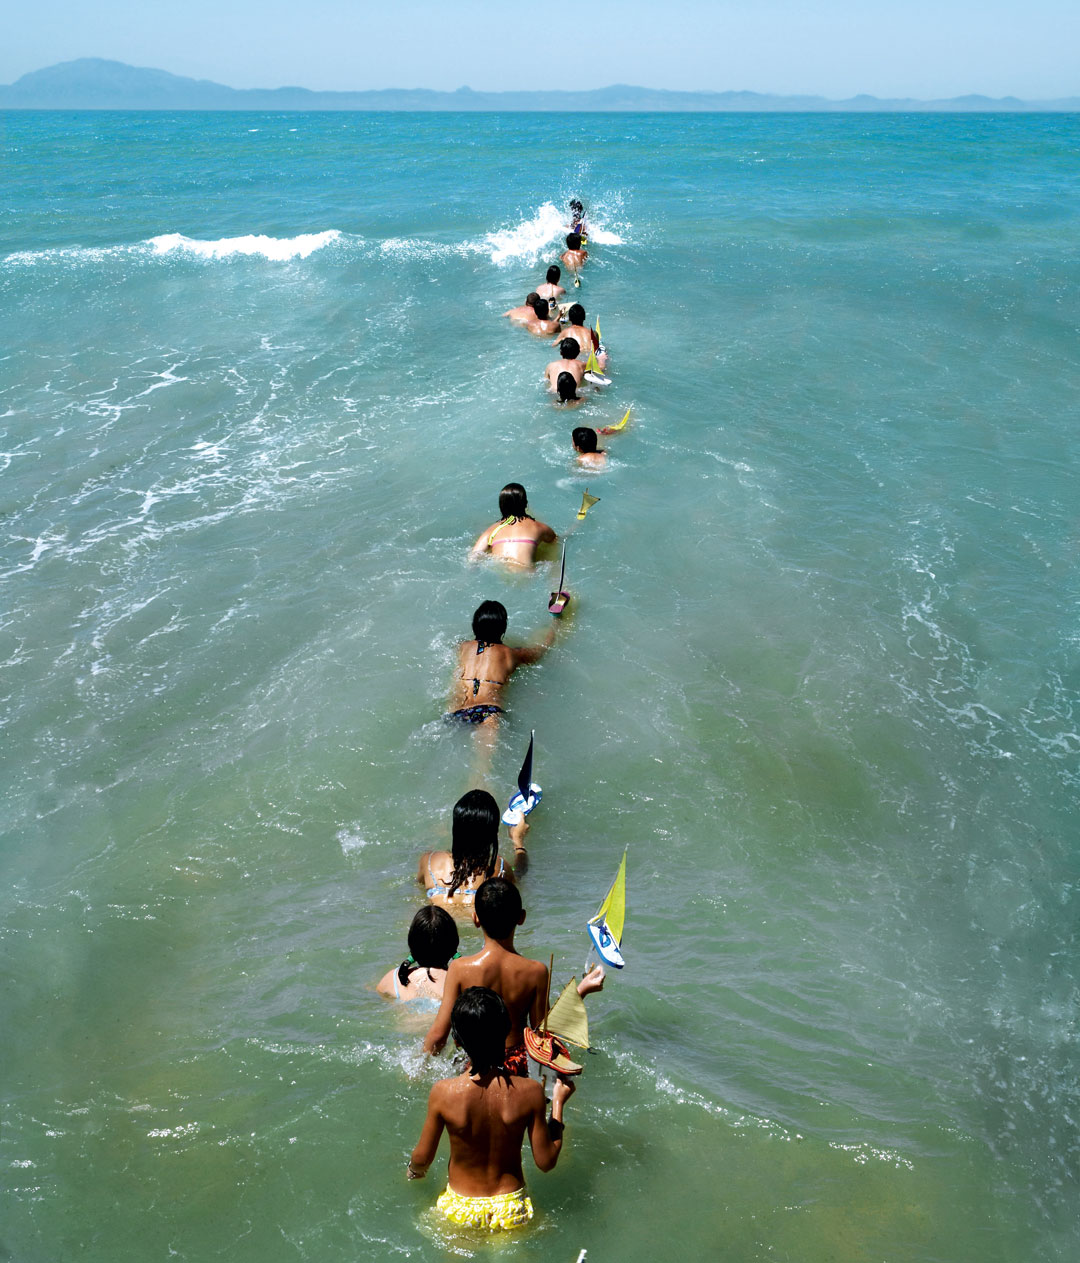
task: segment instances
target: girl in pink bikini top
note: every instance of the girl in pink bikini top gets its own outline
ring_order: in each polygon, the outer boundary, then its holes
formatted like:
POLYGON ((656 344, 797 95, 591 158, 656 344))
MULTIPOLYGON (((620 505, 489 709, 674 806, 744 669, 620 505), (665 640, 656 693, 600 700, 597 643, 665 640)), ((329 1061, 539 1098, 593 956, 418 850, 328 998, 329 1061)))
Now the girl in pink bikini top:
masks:
POLYGON ((499 504, 501 520, 490 525, 478 538, 471 551, 471 557, 475 559, 489 553, 497 558, 519 565, 530 566, 534 564, 537 547, 541 544, 555 542, 556 534, 548 525, 533 518, 527 511, 527 498, 525 489, 521 484, 509 483, 500 491, 499 504))

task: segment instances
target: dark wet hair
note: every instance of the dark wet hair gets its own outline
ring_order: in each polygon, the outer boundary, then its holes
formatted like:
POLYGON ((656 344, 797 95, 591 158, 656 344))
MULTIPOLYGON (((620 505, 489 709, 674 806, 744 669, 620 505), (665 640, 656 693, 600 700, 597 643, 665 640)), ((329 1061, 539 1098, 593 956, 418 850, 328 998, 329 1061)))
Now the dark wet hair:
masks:
POLYGON ((499 497, 499 511, 503 518, 513 517, 518 518, 526 516, 527 504, 526 489, 519 483, 508 483, 501 491, 499 497))
POLYGON ((559 347, 561 358, 572 360, 576 359, 580 353, 580 347, 578 341, 571 337, 566 337, 560 343, 559 347))
POLYGON ((475 640, 487 644, 500 642, 507 628, 507 611, 500 602, 488 600, 481 603, 474 613, 472 620, 472 628, 475 640))
POLYGON ((569 308, 567 315, 571 325, 583 326, 586 317, 586 313, 584 308, 580 303, 576 303, 569 308))
POLYGON ((453 809, 452 840, 453 873, 448 893, 449 898, 472 876, 479 875, 486 879, 492 877, 498 857, 498 833, 500 818, 499 806, 489 792, 479 789, 469 791, 458 800, 453 809))
POLYGON ((580 213, 583 212, 584 208, 582 202, 577 199, 571 199, 569 202, 569 208, 580 213))
POLYGON ((567 370, 558 375, 556 386, 560 402, 567 402, 579 398, 576 392, 577 383, 573 375, 567 370))
POLYGON ((533 309, 536 315, 539 320, 546 320, 550 318, 550 310, 548 300, 538 297, 536 301, 533 305, 533 309))
POLYGON ((408 986, 411 973, 417 969, 424 968, 428 969, 428 980, 434 982, 430 972, 432 968, 446 969, 459 947, 459 934, 453 919, 444 909, 433 905, 426 905, 417 911, 411 923, 408 935, 410 958, 402 963, 398 971, 399 984, 403 987, 408 986))
POLYGON ((530 292, 526 297, 524 301, 524 305, 533 308, 535 311, 535 305, 539 300, 539 295, 535 292, 530 292))
POLYGON ((469 1059, 471 1073, 482 1074, 502 1066, 505 1057, 506 1041, 511 1029, 511 1020, 505 1004, 497 993, 486 987, 471 987, 463 991, 453 1005, 451 1017, 451 1033, 457 1044, 464 1049, 469 1059))
POLYGON ((561 278, 561 268, 556 264, 552 264, 547 268, 546 279, 547 283, 553 284, 557 284, 561 278))
POLYGON ((591 453, 597 451, 597 433, 594 429, 587 427, 577 427, 572 432, 572 440, 575 447, 582 453, 591 453))
POLYGON ((566 236, 566 245, 570 251, 577 251, 581 249, 581 238, 579 233, 571 232, 566 236))
POLYGON ((475 896, 474 909, 481 928, 491 938, 502 940, 509 938, 519 923, 523 907, 520 893, 515 885, 504 878, 492 877, 482 883, 475 896))

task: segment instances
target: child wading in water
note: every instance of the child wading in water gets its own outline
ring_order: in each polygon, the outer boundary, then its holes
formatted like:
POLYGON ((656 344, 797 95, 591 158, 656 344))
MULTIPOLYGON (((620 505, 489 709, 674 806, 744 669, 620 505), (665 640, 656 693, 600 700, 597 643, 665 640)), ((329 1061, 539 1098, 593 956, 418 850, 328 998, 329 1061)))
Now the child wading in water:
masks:
POLYGON ((567 1079, 556 1077, 549 1121, 543 1087, 538 1081, 509 1075, 502 1064, 511 1019, 499 995, 485 987, 470 987, 453 1004, 451 1028, 455 1042, 464 1049, 470 1061, 463 1074, 436 1082, 431 1090, 423 1130, 408 1162, 408 1178, 423 1178, 435 1157, 444 1129, 449 1133, 450 1149, 447 1187, 437 1200, 437 1208, 453 1223, 494 1231, 522 1226, 533 1217, 533 1207, 525 1189, 521 1153, 526 1133, 537 1169, 545 1173, 555 1167, 563 1144, 563 1106, 575 1089, 567 1079))
MULTIPOLYGON (((515 930, 524 923, 525 914, 519 890, 503 877, 486 879, 476 892, 472 919, 485 936, 481 951, 452 961, 445 977, 442 1004, 424 1040, 424 1051, 434 1054, 441 1052, 453 1030, 453 1012, 457 999, 467 990, 480 987, 493 989, 504 1002, 508 1015, 506 1046, 499 1057, 503 1068, 513 1076, 529 1077, 528 1059, 524 1042, 524 1025, 539 1026, 546 1010, 549 981, 547 965, 519 955, 514 944, 515 930)), ((598 966, 588 973, 576 987, 582 998, 604 987, 604 970, 598 966)))

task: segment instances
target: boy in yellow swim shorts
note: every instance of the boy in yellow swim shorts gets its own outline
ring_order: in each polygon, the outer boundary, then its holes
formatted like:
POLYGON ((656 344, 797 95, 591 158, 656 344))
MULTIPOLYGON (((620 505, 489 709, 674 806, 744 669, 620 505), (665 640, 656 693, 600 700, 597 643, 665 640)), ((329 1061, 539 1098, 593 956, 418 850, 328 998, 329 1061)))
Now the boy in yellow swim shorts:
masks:
POLYGON ((431 1089, 424 1126, 408 1163, 408 1178, 423 1178, 435 1157, 444 1130, 449 1134, 450 1152, 447 1189, 437 1198, 437 1208, 452 1222, 493 1231, 516 1228, 531 1220, 534 1208, 525 1190, 521 1154, 526 1132, 536 1166, 545 1173, 555 1167, 563 1144, 563 1107, 575 1089, 571 1081, 556 1077, 549 1120, 543 1087, 538 1081, 509 1075, 503 1064, 511 1021, 504 1002, 495 992, 485 987, 471 987, 460 994, 453 1005, 451 1030, 455 1042, 465 1050, 470 1062, 463 1074, 436 1082, 431 1089))

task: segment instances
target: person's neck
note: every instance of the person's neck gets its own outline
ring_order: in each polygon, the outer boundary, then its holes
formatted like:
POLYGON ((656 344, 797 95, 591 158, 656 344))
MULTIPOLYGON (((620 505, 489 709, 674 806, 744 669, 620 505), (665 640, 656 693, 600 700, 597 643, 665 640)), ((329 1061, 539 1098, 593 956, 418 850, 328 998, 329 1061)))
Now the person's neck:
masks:
POLYGON ((485 948, 496 947, 511 954, 517 954, 514 942, 514 932, 511 932, 508 938, 502 939, 497 939, 485 932, 484 944, 485 948))

